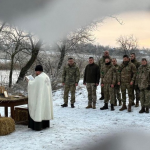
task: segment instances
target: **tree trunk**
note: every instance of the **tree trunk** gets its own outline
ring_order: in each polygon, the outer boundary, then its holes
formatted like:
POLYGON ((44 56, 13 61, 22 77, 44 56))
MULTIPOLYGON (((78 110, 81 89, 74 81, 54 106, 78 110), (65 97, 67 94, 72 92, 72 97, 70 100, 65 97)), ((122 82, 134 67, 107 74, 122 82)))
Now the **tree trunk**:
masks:
POLYGON ((57 74, 58 72, 61 68, 66 54, 66 50, 65 47, 66 49, 65 45, 64 45, 61 50, 61 53, 59 61, 57 68, 57 74))
POLYGON ((30 59, 27 63, 21 70, 18 78, 17 82, 18 84, 20 80, 21 82, 24 78, 27 72, 33 64, 35 61, 39 53, 40 49, 42 45, 42 42, 39 40, 35 46, 36 47, 32 49, 32 54, 30 59))
POLYGON ((11 63, 9 77, 9 87, 13 86, 12 85, 12 77, 13 73, 14 61, 14 56, 12 55, 11 59, 11 63))

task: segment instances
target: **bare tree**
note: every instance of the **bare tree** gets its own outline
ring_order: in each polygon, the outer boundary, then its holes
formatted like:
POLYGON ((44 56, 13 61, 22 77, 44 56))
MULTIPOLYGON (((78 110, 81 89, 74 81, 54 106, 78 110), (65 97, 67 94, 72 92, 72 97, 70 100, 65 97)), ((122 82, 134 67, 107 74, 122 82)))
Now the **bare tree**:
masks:
POLYGON ((125 54, 129 54, 129 51, 135 50, 138 46, 138 42, 137 38, 136 38, 132 35, 128 36, 120 36, 117 40, 117 42, 124 51, 125 54))
POLYGON ((2 47, 3 45, 3 53, 5 53, 6 54, 5 59, 8 60, 9 58, 10 62, 10 66, 9 83, 9 87, 11 87, 12 83, 12 76, 14 68, 15 63, 16 64, 20 65, 20 70, 21 70, 18 78, 17 83, 24 78, 25 75, 31 66, 32 66, 36 59, 40 49, 42 45, 42 41, 40 40, 35 36, 30 33, 25 32, 16 28, 17 27, 10 26, 4 27, 5 24, 3 23, 0 29, 1 29, 0 44, 2 47), (2 28, 3 26, 3 30, 2 32, 2 28))
POLYGON ((30 58, 26 63, 21 69, 17 82, 18 83, 23 80, 27 72, 34 63, 37 58, 37 57, 42 46, 42 40, 38 39, 38 41, 35 41, 33 36, 29 34, 27 37, 28 37, 30 42, 31 48, 30 47, 31 53, 30 54, 30 58))
POLYGON ((1 41, 1 43, 3 46, 4 47, 3 52, 6 53, 6 59, 9 59, 10 61, 10 66, 9 83, 9 87, 11 87, 12 83, 12 76, 14 68, 14 64, 16 64, 18 60, 16 56, 17 56, 18 53, 22 52, 27 49, 26 46, 25 42, 26 38, 25 32, 22 31, 17 29, 17 28, 10 26, 4 30, 3 31, 1 41))
POLYGON ((58 73, 62 66, 64 59, 67 54, 71 55, 79 53, 78 52, 78 45, 82 43, 83 44, 94 41, 94 39, 91 33, 92 29, 93 30, 95 26, 95 24, 92 24, 92 25, 78 29, 74 32, 72 32, 63 40, 59 42, 57 42, 57 47, 60 54, 59 61, 57 67, 56 73, 58 73))
MULTIPOLYGON (((60 81, 61 74, 62 72, 62 68, 65 64, 63 63, 67 61, 67 57, 72 56, 70 57, 79 58, 83 59, 82 58, 79 54, 78 56, 79 50, 79 45, 83 45, 87 43, 92 42, 94 39, 91 33, 94 27, 94 24, 93 26, 89 26, 87 27, 81 28, 73 32, 72 32, 63 39, 57 42, 53 45, 53 49, 55 50, 55 55, 48 53, 44 55, 42 54, 39 55, 37 59, 38 63, 43 65, 46 72, 47 73, 51 76, 52 83, 52 87, 55 88, 55 87, 58 83, 58 81, 60 81)), ((80 67, 82 62, 78 62, 80 64, 78 64, 80 67)), ((81 47, 80 48, 81 50, 81 47)))

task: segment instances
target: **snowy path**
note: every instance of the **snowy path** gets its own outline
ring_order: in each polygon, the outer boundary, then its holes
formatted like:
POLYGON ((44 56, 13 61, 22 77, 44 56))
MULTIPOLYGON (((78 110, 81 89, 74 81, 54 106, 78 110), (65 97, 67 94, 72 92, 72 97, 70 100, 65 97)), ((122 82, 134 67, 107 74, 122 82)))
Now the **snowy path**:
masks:
MULTIPOLYGON (((39 132, 33 131, 26 127, 28 126, 16 125, 16 131, 8 136, 0 136, 0 150, 43 150, 41 149, 48 150, 55 150, 62 149, 60 150, 78 149, 82 149, 85 145, 97 144, 101 141, 107 136, 113 132, 118 132, 129 130, 142 130, 150 134, 150 114, 140 114, 137 112, 141 109, 133 107, 133 112, 129 113, 126 110, 122 112, 119 111, 119 106, 115 107, 115 111, 113 112, 109 110, 101 111, 98 109, 103 105, 103 101, 97 100, 97 110, 89 109, 84 109, 87 105, 87 92, 85 87, 81 83, 81 81, 80 85, 77 90, 76 95, 76 101, 74 110, 70 106, 67 108, 61 108, 60 106, 63 102, 63 91, 59 90, 53 93, 54 105, 54 120, 51 121, 51 128, 43 130, 39 132)), ((99 100, 100 95, 99 90, 100 92, 100 87, 99 86, 97 92, 99 100)), ((4 109, 0 108, 0 112, 3 116, 3 110, 4 109)))

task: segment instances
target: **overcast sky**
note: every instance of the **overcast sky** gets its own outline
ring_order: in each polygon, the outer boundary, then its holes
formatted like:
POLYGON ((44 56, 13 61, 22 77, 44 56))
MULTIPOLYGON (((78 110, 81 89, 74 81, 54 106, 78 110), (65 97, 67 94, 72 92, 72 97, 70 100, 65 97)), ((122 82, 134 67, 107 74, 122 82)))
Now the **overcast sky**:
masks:
POLYGON ((129 11, 129 12, 118 14, 120 15, 116 15, 118 19, 122 20, 123 21, 123 25, 120 25, 115 19, 111 18, 106 18, 103 23, 102 25, 99 25, 97 31, 94 31, 93 33, 96 38, 95 44, 106 45, 108 45, 112 47, 115 47, 120 46, 116 43, 116 39, 122 35, 123 36, 127 36, 134 35, 138 40, 138 46, 141 47, 150 48, 150 12, 146 11, 135 11, 133 12, 129 11))
POLYGON ((50 44, 59 40, 60 38, 65 37, 68 33, 88 24, 93 20, 103 18, 112 15, 119 15, 118 17, 123 20, 124 24, 122 26, 115 20, 110 18, 105 20, 103 26, 99 28, 99 31, 94 32, 97 39, 95 43, 99 43, 103 45, 117 46, 116 43, 116 39, 121 35, 128 35, 132 34, 139 39, 139 47, 150 47, 150 42, 149 38, 150 34, 148 27, 150 26, 150 15, 146 12, 150 11, 150 0, 0 0, 0 20, 10 23, 15 24, 19 28, 36 33, 40 37, 46 41, 50 44), (142 13, 141 11, 147 11, 142 13), (130 12, 133 11, 133 13, 130 12))

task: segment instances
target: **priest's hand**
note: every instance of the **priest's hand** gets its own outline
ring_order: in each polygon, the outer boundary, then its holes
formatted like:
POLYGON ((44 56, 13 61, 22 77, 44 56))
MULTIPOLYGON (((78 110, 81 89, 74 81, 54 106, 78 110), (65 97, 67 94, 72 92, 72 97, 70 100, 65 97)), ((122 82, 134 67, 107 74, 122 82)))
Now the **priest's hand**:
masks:
POLYGON ((120 85, 120 82, 118 82, 118 85, 120 85))
POLYGON ((104 84, 101 84, 101 87, 104 87, 104 84))
POLYGON ((97 86, 100 84, 96 83, 96 87, 97 86))
POLYGON ((78 86, 78 83, 75 83, 75 86, 78 86))
POLYGON ((63 87, 65 84, 66 83, 62 83, 63 87))

